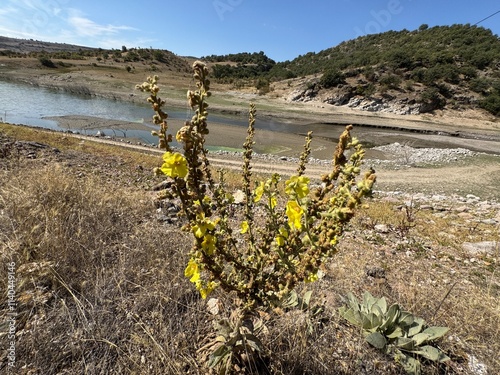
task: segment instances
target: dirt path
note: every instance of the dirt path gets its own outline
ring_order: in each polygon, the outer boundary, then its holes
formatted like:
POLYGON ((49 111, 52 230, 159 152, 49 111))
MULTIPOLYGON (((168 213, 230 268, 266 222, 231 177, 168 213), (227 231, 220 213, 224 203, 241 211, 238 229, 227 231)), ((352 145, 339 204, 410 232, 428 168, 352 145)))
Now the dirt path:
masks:
MULTIPOLYGON (((451 195, 455 194, 463 196, 470 194, 486 199, 500 200, 500 156, 496 155, 479 154, 458 161, 440 164, 433 166, 419 167, 401 166, 396 169, 382 165, 376 166, 377 179, 376 190, 387 191, 399 191, 412 194, 421 193, 432 195, 438 194, 451 195)), ((289 176, 295 173, 297 166, 295 162, 282 160, 276 157, 268 157, 260 155, 253 159, 252 172, 265 174, 272 173, 278 173, 284 176, 289 176)), ((242 161, 240 156, 230 153, 223 155, 212 153, 209 158, 212 166, 241 172, 242 161)), ((85 141, 103 143, 160 155, 164 152, 155 148, 125 143, 107 139, 71 134, 70 136, 78 138, 85 141)), ((326 163, 320 164, 308 164, 307 175, 312 178, 316 178, 329 171, 329 167, 326 163)), ((368 159, 365 163, 367 167, 375 164, 368 159)))

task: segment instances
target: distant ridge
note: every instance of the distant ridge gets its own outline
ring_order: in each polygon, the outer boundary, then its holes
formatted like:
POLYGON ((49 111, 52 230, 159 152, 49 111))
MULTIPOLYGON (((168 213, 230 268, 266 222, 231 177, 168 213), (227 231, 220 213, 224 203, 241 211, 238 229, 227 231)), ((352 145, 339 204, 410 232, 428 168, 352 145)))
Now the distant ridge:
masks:
POLYGON ((40 41, 31 39, 20 39, 0 36, 0 50, 7 50, 18 53, 43 52, 76 52, 82 50, 97 50, 97 48, 60 43, 40 41))

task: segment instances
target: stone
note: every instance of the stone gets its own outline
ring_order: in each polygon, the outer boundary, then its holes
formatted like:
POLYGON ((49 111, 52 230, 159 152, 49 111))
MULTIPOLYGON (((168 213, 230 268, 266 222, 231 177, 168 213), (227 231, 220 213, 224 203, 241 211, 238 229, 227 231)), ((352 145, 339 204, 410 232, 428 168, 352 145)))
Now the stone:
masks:
POLYGON ((246 198, 246 197, 243 191, 241 190, 237 190, 233 193, 234 203, 237 204, 242 204, 245 202, 246 198))
POLYGON ((494 225, 498 224, 498 221, 495 219, 485 219, 480 221, 482 222, 481 223, 488 225, 494 225))
POLYGON ((377 278, 385 278, 386 274, 385 273, 385 269, 375 266, 376 267, 371 267, 366 269, 366 275, 370 277, 377 278))
POLYGON ((460 212, 457 216, 461 218, 466 220, 470 220, 474 218, 474 215, 470 213, 466 212, 460 212))
POLYGON ((374 228, 376 232, 381 233, 389 233, 389 227, 387 225, 383 224, 376 224, 374 228))
POLYGON ((489 254, 492 255, 499 252, 500 248, 500 243, 495 241, 484 241, 475 243, 468 242, 462 243, 462 248, 470 254, 473 255, 489 254))

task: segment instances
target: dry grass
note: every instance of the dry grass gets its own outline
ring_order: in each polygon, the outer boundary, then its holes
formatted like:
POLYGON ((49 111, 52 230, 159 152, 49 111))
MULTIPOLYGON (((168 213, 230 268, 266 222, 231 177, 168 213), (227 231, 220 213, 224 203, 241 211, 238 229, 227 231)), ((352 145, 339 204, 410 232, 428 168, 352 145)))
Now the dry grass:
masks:
MULTIPOLYGON (((158 180, 151 179, 149 168, 156 163, 148 156, 102 145, 87 144, 85 149, 58 135, 41 139, 39 133, 24 131, 10 136, 49 144, 61 151, 50 148, 39 151, 35 159, 28 159, 22 151, 6 151, 4 146, 13 140, 0 135, 0 198, 0 288, 6 289, 7 262, 15 261, 18 304, 16 365, 19 374, 208 374, 197 350, 204 344, 212 331, 212 320, 230 314, 231 297, 215 294, 221 305, 219 316, 214 317, 183 275, 190 239, 179 227, 158 222, 154 200, 149 190, 158 180)), ((481 226, 472 227, 465 220, 438 218, 426 211, 415 211, 410 227, 403 231, 406 217, 391 204, 377 199, 359 215, 346 235, 338 255, 325 271, 325 277, 307 288, 313 288, 313 303, 323 306, 323 311, 315 318, 299 310, 276 311, 265 317, 267 329, 262 338, 268 352, 262 365, 250 373, 296 374, 403 374, 402 369, 389 358, 369 347, 358 330, 338 317, 337 309, 342 303, 341 297, 351 290, 359 296, 366 289, 378 296, 383 295, 431 323, 450 327, 450 333, 439 345, 452 359, 452 364, 439 368, 430 363, 424 366, 424 374, 467 374, 467 353, 488 364, 490 373, 499 373, 500 329, 498 257, 480 257, 472 265, 459 244, 465 240, 499 240, 498 233, 481 226), (444 238, 438 234, 454 227, 454 238, 444 238), (373 229, 378 224, 387 225, 390 233, 380 233, 373 229), (373 277, 368 270, 383 269, 383 277, 373 277)), ((0 351, 0 372, 5 370, 5 341, 2 337, 0 351)), ((0 314, 2 322, 7 311, 6 303, 1 301, 0 314)))

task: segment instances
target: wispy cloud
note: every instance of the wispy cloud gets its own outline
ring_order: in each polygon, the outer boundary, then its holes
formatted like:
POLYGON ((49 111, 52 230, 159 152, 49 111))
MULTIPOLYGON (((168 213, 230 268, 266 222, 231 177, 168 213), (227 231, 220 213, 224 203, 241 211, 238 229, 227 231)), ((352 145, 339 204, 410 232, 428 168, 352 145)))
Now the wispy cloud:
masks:
POLYGON ((138 40, 134 32, 139 30, 131 26, 124 24, 98 23, 93 17, 76 8, 65 6, 66 0, 6 0, 6 4, 0 7, 0 35, 20 38, 62 42, 90 46, 109 47, 119 47, 123 45, 143 45, 144 40, 138 40))
POLYGON ((73 28, 78 36, 89 37, 96 37, 106 35, 110 35, 117 34, 122 31, 138 30, 132 27, 121 25, 101 25, 95 22, 90 19, 80 15, 71 15, 67 21, 69 26, 73 28))

